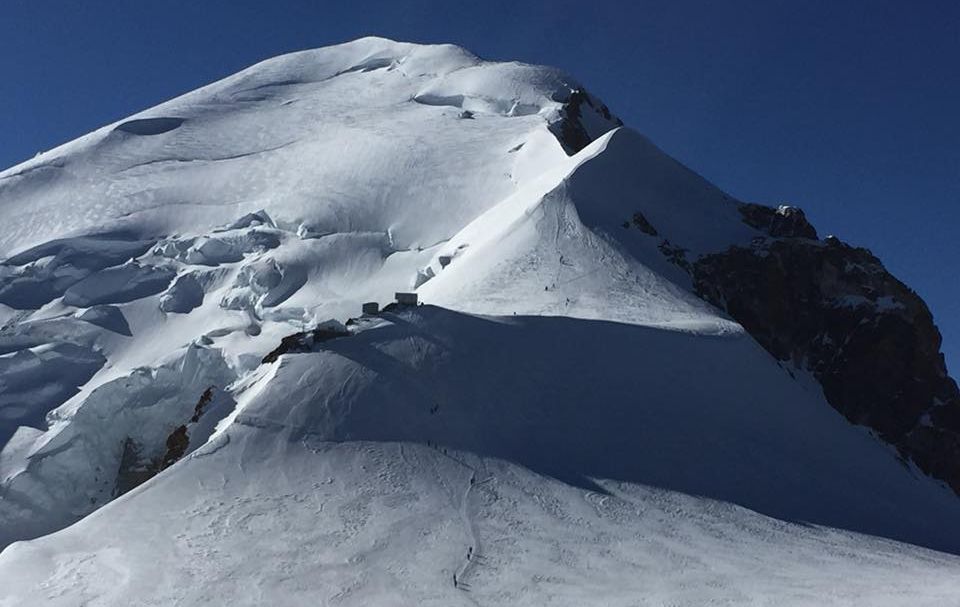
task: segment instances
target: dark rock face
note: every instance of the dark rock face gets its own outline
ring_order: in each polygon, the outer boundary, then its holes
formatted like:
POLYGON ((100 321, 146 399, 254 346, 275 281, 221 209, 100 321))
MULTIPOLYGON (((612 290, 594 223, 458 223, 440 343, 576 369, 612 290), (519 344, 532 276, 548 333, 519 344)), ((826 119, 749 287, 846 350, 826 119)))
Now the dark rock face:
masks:
POLYGON ((142 445, 128 437, 122 447, 121 461, 117 474, 114 490, 114 496, 122 495, 152 478, 181 459, 187 452, 190 446, 190 431, 206 412, 217 391, 216 386, 210 386, 202 394, 194 407, 194 411, 188 423, 175 427, 167 437, 160 453, 152 457, 145 455, 144 451, 157 452, 157 448, 142 445))
POLYGON ((612 129, 623 125, 622 121, 611 114, 607 106, 594 99, 583 89, 577 88, 570 92, 569 96, 563 101, 564 105, 560 113, 560 119, 549 126, 550 130, 558 140, 568 155, 573 155, 580 151, 602 134, 612 129), (596 114, 592 121, 588 119, 588 112, 596 114), (600 123, 601 127, 591 127, 591 123, 600 123))
POLYGON ((162 458, 159 466, 160 470, 165 469, 177 462, 186 452, 189 445, 189 437, 186 425, 181 425, 174 430, 166 439, 166 452, 162 458))
POLYGON ((669 240, 664 239, 658 246, 659 251, 673 264, 681 268, 689 273, 692 271, 692 267, 686 257, 688 250, 679 246, 671 244, 669 240))
POLYGON ((817 233, 813 226, 808 222, 803 211, 800 208, 782 205, 776 209, 762 205, 747 203, 743 203, 738 207, 745 223, 753 227, 766 232, 774 237, 793 237, 817 239, 817 233))
POLYGON ((809 370, 820 383, 829 402, 851 422, 869 427, 927 474, 944 481, 960 494, 960 393, 955 382, 948 376, 940 349, 941 337, 923 300, 895 277, 866 249, 848 246, 833 237, 818 242, 815 231, 798 209, 742 205, 743 221, 766 232, 770 236, 757 238, 750 247, 735 247, 697 259, 689 269, 698 295, 726 311, 776 358, 809 370))
POLYGON ((200 418, 206 410, 213 398, 215 387, 211 386, 204 391, 194 409, 194 413, 190 420, 191 423, 195 423, 199 421, 200 418))
POLYGON ((625 221, 622 225, 626 230, 632 226, 644 233, 651 236, 658 236, 658 232, 655 228, 643 214, 639 212, 635 212, 630 221, 625 221))
POLYGON ((332 325, 322 325, 312 330, 293 334, 282 338, 280 345, 269 353, 263 358, 262 363, 274 363, 282 355, 288 353, 303 353, 312 351, 314 345, 336 338, 351 336, 350 332, 343 328, 332 325))

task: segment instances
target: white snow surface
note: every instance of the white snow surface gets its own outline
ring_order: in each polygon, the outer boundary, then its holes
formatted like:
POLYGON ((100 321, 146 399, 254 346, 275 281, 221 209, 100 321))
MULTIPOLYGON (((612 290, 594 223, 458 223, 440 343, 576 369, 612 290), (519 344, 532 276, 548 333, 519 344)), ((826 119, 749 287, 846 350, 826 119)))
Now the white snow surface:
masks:
POLYGON ((758 235, 741 221, 734 200, 589 103, 580 106, 595 141, 570 157, 550 131, 579 83, 553 68, 483 61, 457 47, 367 39, 280 57, 101 129, 0 174, 0 549, 0 605, 460 605, 944 605, 960 593, 960 498, 899 460, 893 450, 834 411, 807 375, 780 366, 734 322, 692 294, 687 276, 663 251, 694 259, 758 235), (414 289, 428 305, 359 318, 345 335, 262 364, 282 338, 325 321, 359 316, 360 304, 414 289), (130 460, 160 462, 180 425, 189 437, 183 459, 126 494, 130 460), (658 234, 638 230, 633 214, 641 213, 658 234))

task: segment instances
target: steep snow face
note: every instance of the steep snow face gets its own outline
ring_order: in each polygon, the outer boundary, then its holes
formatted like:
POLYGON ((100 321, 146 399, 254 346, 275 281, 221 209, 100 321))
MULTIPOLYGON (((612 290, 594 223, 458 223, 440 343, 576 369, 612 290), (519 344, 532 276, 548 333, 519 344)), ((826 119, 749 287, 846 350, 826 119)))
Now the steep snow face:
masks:
POLYGON ((421 288, 425 300, 476 313, 561 315, 716 333, 742 330, 731 322, 689 291, 689 278, 664 254, 664 237, 693 256, 723 248, 733 242, 748 242, 758 232, 737 219, 735 201, 668 157, 640 135, 624 128, 606 134, 567 162, 531 181, 531 185, 488 211, 440 247, 425 272, 427 278, 439 275, 421 288), (649 217, 655 234, 636 229, 634 217, 649 217))
POLYGON ((575 81, 552 68, 482 61, 457 47, 412 45, 372 38, 280 57, 123 120, 0 174, 0 534, 0 578, 11 581, 8 602, 192 603, 251 600, 296 604, 308 596, 355 604, 405 603, 580 604, 598 595, 634 604, 640 587, 653 602, 760 601, 775 595, 785 603, 869 596, 872 605, 911 594, 934 604, 948 592, 956 559, 882 540, 784 523, 709 499, 732 502, 767 515, 837 527, 952 551, 960 550, 960 502, 946 489, 900 462, 893 451, 831 410, 815 383, 782 369, 731 319, 693 294, 689 266, 699 257, 749 243, 766 232, 743 221, 741 205, 625 127, 575 81), (387 302, 406 289, 437 306, 363 318, 349 326, 329 323, 288 350, 319 350, 261 362, 288 335, 359 314, 362 301, 387 302), (813 562, 838 566, 797 567, 793 553, 813 562))

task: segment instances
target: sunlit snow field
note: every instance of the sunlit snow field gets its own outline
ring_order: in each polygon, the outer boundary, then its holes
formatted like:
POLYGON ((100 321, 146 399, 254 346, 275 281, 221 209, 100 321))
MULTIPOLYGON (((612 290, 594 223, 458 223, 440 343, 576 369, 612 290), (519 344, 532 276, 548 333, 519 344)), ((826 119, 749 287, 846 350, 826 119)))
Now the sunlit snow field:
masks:
POLYGON ((733 200, 612 117, 590 96, 581 118, 593 143, 570 155, 554 132, 578 82, 549 67, 484 62, 458 47, 413 45, 370 37, 343 45, 280 57, 111 125, 0 174, 0 549, 0 605, 948 605, 960 600, 960 507, 957 495, 898 459, 894 450, 834 411, 809 376, 777 363, 734 321, 696 296, 685 273, 663 253, 662 241, 691 258, 753 239, 733 200), (363 301, 391 302, 396 291, 413 291, 428 305, 396 309, 350 323, 349 334, 262 362, 283 338, 329 320, 359 317, 363 301), (163 460, 178 426, 184 426, 183 458, 130 492, 131 464, 163 460), (657 229, 656 239, 630 224, 638 211, 657 229))

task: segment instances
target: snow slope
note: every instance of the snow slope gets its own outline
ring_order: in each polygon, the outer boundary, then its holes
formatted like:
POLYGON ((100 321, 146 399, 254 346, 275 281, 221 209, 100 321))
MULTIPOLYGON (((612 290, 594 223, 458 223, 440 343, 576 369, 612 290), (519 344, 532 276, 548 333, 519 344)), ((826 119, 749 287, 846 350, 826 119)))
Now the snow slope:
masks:
POLYGON ((960 552, 960 499, 903 463, 889 447, 835 413, 809 377, 781 367, 733 321, 695 296, 679 263, 757 236, 740 218, 736 202, 620 123, 575 81, 552 68, 482 61, 461 49, 369 39, 280 57, 111 125, 0 174, 0 392, 0 604, 303 604, 701 604, 705 603, 938 604, 957 593, 958 558, 927 549, 960 552), (329 320, 358 316, 360 303, 414 288, 429 305, 360 319, 347 335, 262 363, 283 337, 329 320), (575 126, 594 141, 576 153, 557 138, 575 126))
POLYGON ((935 605, 956 597, 958 558, 872 537, 769 518, 742 508, 692 495, 709 494, 759 506, 778 515, 870 531, 892 531, 935 544, 958 540, 942 536, 940 522, 955 514, 952 497, 902 472, 880 445, 851 426, 774 364, 760 348, 740 334, 713 338, 599 321, 535 317, 485 318, 427 307, 364 323, 358 334, 328 342, 316 353, 288 355, 259 371, 243 389, 232 421, 191 458, 57 535, 9 547, 0 557, 11 605, 41 600, 52 605, 89 604, 409 604, 604 605, 733 603, 935 605), (919 498, 941 510, 911 513, 902 502, 919 498))

